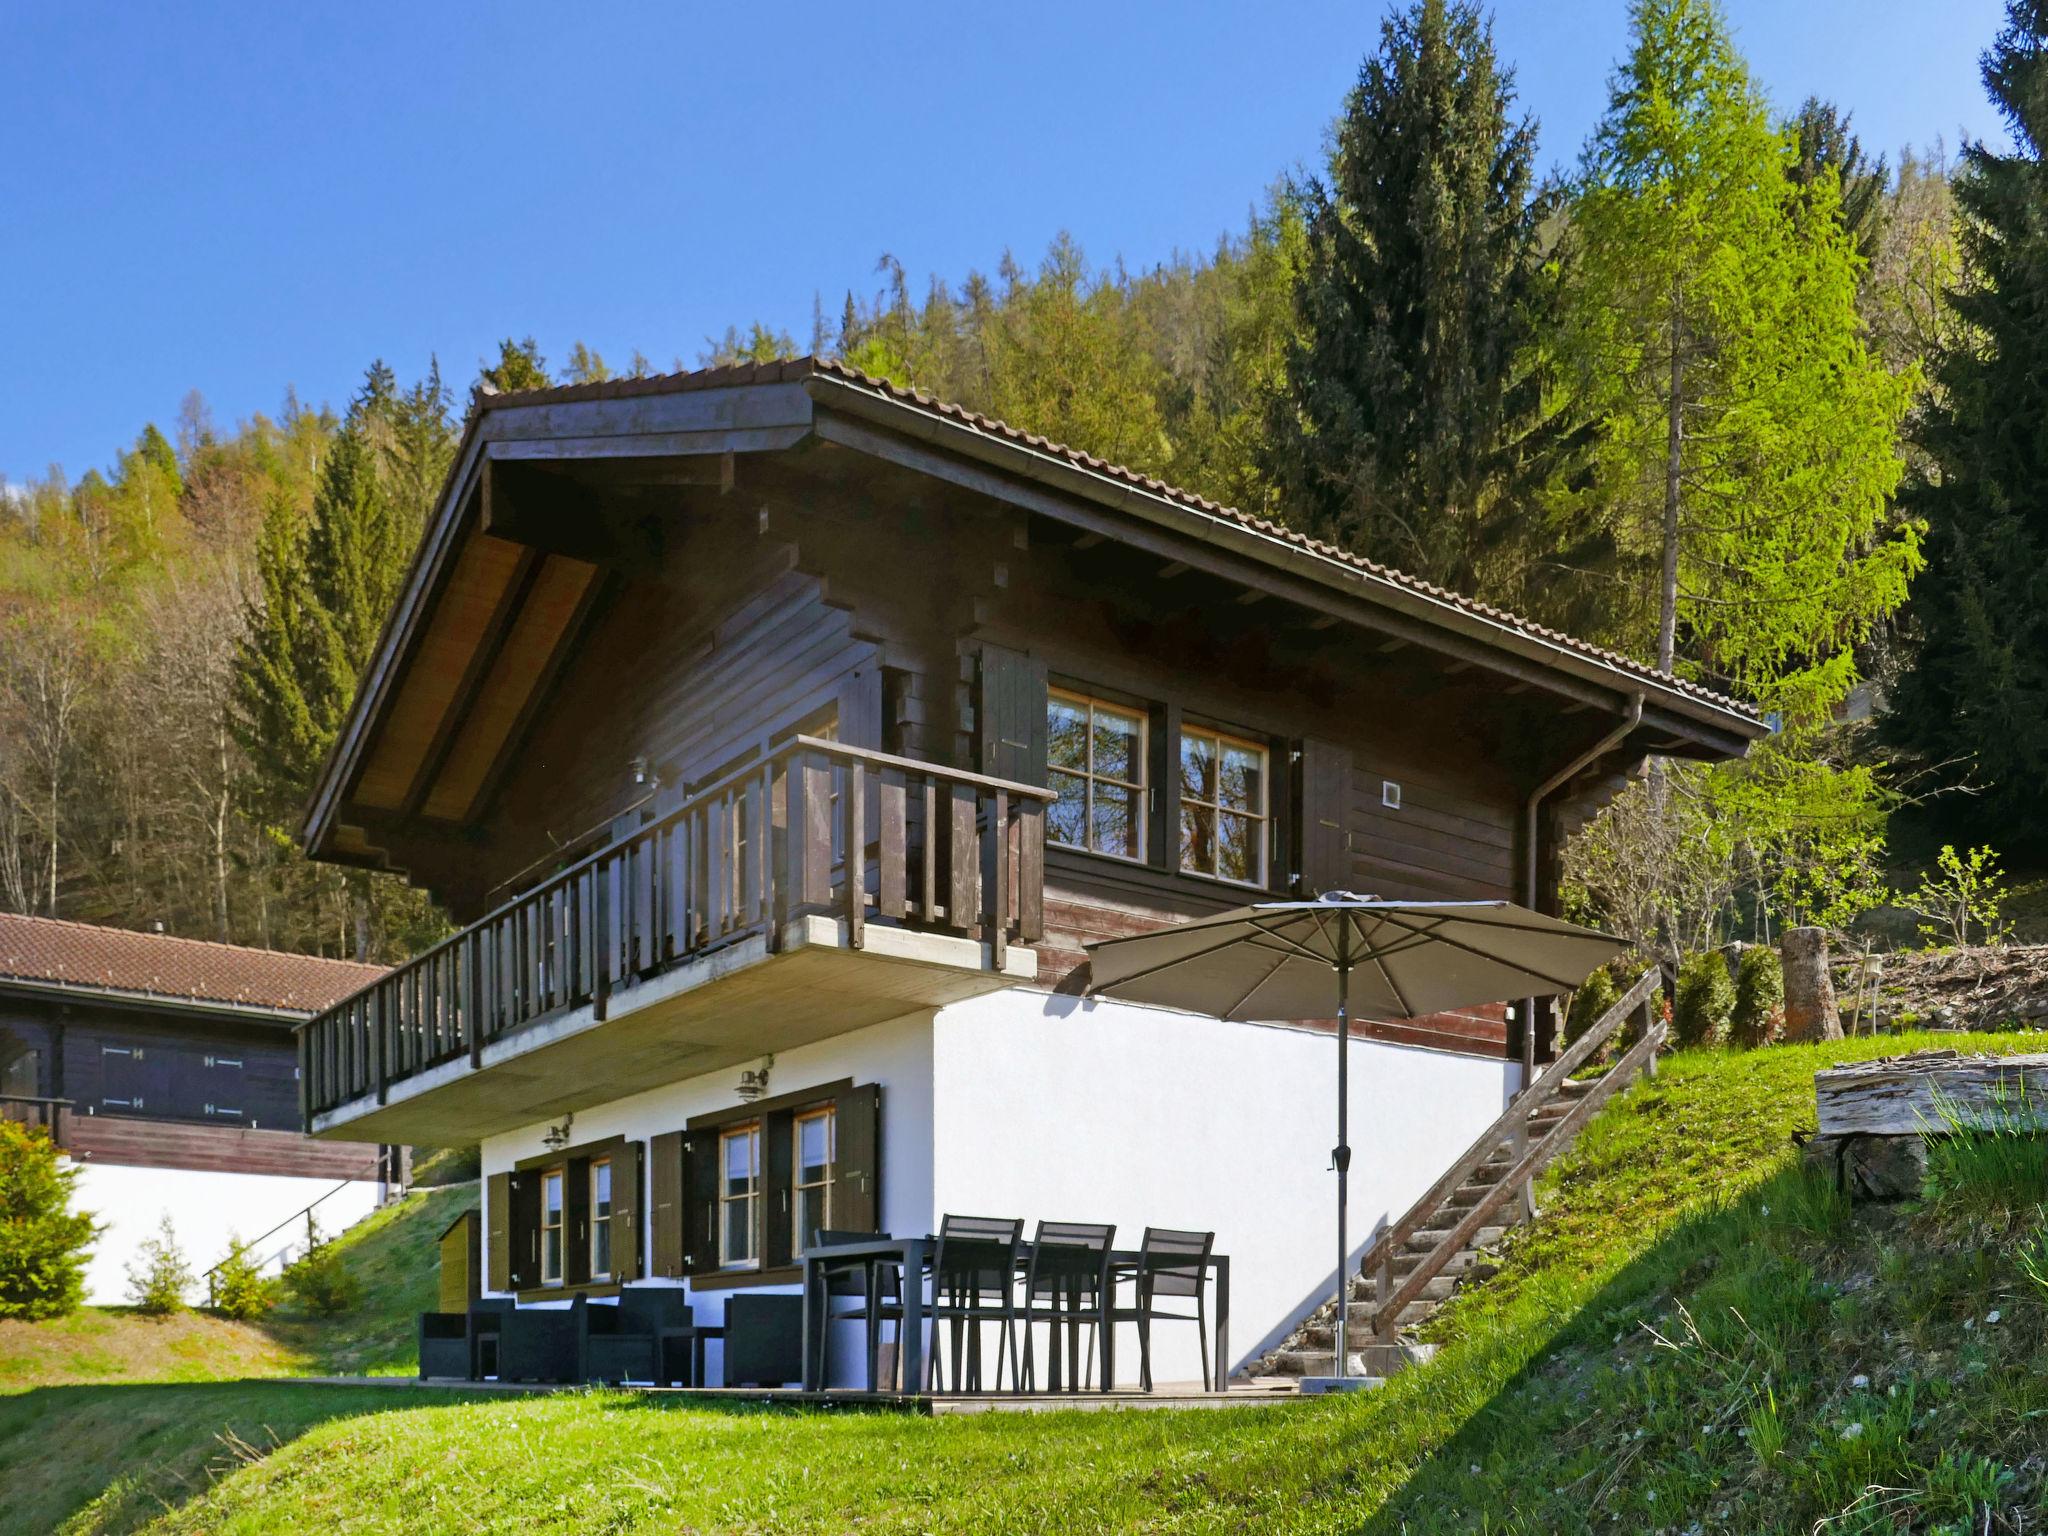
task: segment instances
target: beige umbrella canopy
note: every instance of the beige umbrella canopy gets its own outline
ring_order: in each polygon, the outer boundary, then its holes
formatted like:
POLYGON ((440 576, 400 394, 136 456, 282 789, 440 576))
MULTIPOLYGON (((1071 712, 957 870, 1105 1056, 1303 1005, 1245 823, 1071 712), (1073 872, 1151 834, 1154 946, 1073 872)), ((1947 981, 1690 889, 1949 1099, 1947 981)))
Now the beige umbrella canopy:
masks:
POLYGON ((1089 944, 1092 993, 1238 1020, 1276 1021, 1338 1018, 1337 1143, 1331 1158, 1337 1175, 1336 1377, 1347 1374, 1345 1285, 1349 1263, 1347 1228, 1349 1018, 1354 1003, 1386 1017, 1411 1017, 1486 1003, 1567 992, 1625 947, 1619 939, 1503 901, 1401 902, 1332 891, 1313 901, 1261 903, 1155 932, 1089 944))

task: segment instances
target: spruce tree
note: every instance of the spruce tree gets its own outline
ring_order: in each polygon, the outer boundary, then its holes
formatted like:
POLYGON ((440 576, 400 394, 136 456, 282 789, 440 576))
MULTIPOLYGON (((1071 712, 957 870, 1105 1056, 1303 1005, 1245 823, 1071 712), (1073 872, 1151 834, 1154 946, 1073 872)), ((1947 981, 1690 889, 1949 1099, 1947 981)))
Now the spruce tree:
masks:
POLYGON ((2048 802, 2040 793, 2048 770, 2048 407, 2048 164, 2048 0, 2010 0, 2006 25, 1983 61, 1983 80, 2012 134, 2013 151, 2000 154, 1981 141, 1967 144, 1953 194, 1961 212, 1962 282, 1947 298, 1961 325, 1957 339, 1935 360, 1936 391, 1916 436, 1929 461, 1908 486, 1907 508, 1926 522, 1929 565, 1915 589, 1909 624, 1910 656, 1894 691, 1887 733, 1945 787, 1972 791, 1931 799, 1925 815, 1957 843, 1983 836, 2007 852, 2048 853, 2048 802))
POLYGON ((539 355, 537 340, 530 336, 521 341, 507 337, 501 341, 499 359, 495 365, 486 365, 481 369, 480 382, 491 391, 500 393, 548 386, 553 382, 546 369, 545 360, 539 355))
POLYGON ((1527 558, 1526 520, 1560 447, 1545 423, 1539 377, 1528 366, 1546 298, 1541 227, 1552 206, 1531 177, 1536 126, 1514 112, 1513 75, 1496 58, 1489 21, 1470 0, 1424 0, 1383 21, 1380 49, 1365 61, 1338 127, 1327 178, 1300 188, 1308 226, 1305 265, 1295 294, 1299 331, 1272 416, 1269 472, 1293 521, 1318 536, 1452 586, 1512 600, 1527 558))

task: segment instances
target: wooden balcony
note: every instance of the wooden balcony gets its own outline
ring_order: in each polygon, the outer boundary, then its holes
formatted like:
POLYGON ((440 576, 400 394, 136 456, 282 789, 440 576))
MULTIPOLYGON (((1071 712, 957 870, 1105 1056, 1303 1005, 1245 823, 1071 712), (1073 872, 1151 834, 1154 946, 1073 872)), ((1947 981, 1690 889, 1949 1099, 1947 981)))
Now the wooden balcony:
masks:
POLYGON ((307 1129, 318 1136, 430 1145, 461 1142, 1031 978, 1043 925, 1044 813, 1049 791, 808 737, 797 737, 766 760, 733 771, 658 820, 549 878, 300 1028, 301 1091, 307 1129))

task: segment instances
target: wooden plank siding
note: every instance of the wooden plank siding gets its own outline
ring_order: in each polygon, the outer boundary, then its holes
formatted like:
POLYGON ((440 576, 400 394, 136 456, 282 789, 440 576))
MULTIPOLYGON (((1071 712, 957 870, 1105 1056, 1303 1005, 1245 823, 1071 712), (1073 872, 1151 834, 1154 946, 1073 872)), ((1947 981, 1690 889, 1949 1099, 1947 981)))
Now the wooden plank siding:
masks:
POLYGON ((74 1113, 65 1116, 65 1150, 81 1161, 139 1167, 344 1179, 375 1179, 379 1149, 359 1143, 318 1141, 288 1129, 250 1129, 233 1125, 181 1123, 121 1116, 74 1113))

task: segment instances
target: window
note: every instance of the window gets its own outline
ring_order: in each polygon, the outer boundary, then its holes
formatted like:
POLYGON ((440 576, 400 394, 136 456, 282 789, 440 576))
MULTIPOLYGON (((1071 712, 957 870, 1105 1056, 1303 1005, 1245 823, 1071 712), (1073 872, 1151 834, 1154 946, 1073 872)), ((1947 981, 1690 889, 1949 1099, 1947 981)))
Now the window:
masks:
POLYGON ((760 1134, 758 1122, 723 1131, 720 1138, 719 1229, 720 1268, 732 1269, 755 1268, 759 1264, 757 1211, 760 1191, 760 1134))
POLYGON ((1054 844, 1135 860, 1145 856, 1145 774, 1147 723, 1142 712, 1089 697, 1053 689, 1048 694, 1048 750, 1049 786, 1059 796, 1048 812, 1047 838, 1054 844))
POLYGON ((1264 885, 1267 879, 1268 753, 1264 746, 1203 727, 1186 727, 1181 732, 1179 753, 1181 809, 1181 870, 1243 884, 1264 885))
POLYGON ((791 1251, 800 1256, 816 1239, 820 1231, 831 1226, 832 1185, 836 1156, 836 1118, 833 1106, 828 1106, 796 1114, 793 1123, 792 1209, 794 1216, 791 1251))
POLYGON ((540 1261, 541 1279, 544 1284, 560 1284, 563 1278, 564 1169, 553 1168, 543 1172, 542 1181, 540 1261))
POLYGON ((606 1280, 612 1277, 612 1164, 607 1158, 595 1161, 589 1166, 590 1232, 590 1275, 593 1280, 606 1280))

